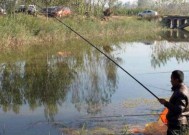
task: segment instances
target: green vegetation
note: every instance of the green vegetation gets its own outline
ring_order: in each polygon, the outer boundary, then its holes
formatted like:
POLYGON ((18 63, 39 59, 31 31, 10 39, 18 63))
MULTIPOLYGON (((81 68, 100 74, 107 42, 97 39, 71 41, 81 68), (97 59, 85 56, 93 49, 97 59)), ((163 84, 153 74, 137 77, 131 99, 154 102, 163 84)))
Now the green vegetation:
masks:
MULTIPOLYGON (((109 130, 111 129, 103 128, 97 128, 88 130, 86 129, 81 128, 83 129, 71 129, 67 128, 69 129, 64 128, 60 130, 67 135, 71 134, 72 135, 115 135, 116 134, 115 131, 109 130)), ((125 135, 129 135, 127 134, 122 134, 125 135)))
MULTIPOLYGON (((0 37, 1 41, 0 45, 1 49, 7 47, 13 47, 23 45, 27 45, 43 43, 52 42, 61 42, 67 40, 80 38, 78 36, 59 22, 52 18, 48 18, 41 16, 35 17, 23 14, 16 14, 16 16, 0 16, 0 28, 1 26, 0 37)), ((158 22, 154 21, 140 20, 136 17, 116 16, 112 16, 106 21, 102 21, 101 19, 92 17, 86 18, 88 17, 76 15, 72 15, 72 16, 62 19, 62 21, 71 27, 79 33, 85 37, 91 40, 91 39, 118 38, 123 38, 123 37, 129 41, 132 40, 148 39, 152 39, 156 38, 158 32, 159 32, 163 29, 158 22)))
POLYGON ((127 125, 125 125, 118 130, 109 128, 101 127, 96 127, 88 129, 85 128, 85 123, 82 128, 76 129, 64 128, 60 128, 60 132, 61 130, 64 134, 68 135, 72 134, 70 135, 114 135, 118 134, 125 135, 130 135, 129 130, 127 125))
POLYGON ((114 14, 117 15, 125 15, 129 16, 138 15, 138 13, 144 10, 144 9, 139 8, 127 9, 124 7, 118 7, 118 9, 117 7, 115 11, 114 9, 114 14))
POLYGON ((189 31, 189 27, 186 27, 185 30, 189 31))

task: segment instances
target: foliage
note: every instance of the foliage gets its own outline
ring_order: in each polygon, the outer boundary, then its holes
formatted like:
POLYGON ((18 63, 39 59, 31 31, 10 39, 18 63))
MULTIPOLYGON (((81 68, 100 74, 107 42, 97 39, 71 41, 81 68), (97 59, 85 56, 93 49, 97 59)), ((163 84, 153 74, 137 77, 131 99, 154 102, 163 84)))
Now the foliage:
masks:
POLYGON ((150 9, 158 11, 160 15, 189 15, 189 3, 185 0, 158 0, 154 1, 148 0, 139 0, 137 4, 136 5, 132 5, 131 3, 122 4, 124 3, 118 3, 115 5, 114 12, 117 15, 136 15, 143 10, 148 9, 150 9))
POLYGON ((148 0, 139 0, 138 3, 132 4, 133 3, 129 3, 123 4, 125 3, 118 2, 118 0, 71 0, 73 1, 67 0, 39 0, 41 1, 35 0, 0 0, 0 5, 4 8, 6 8, 7 12, 14 15, 14 13, 16 9, 20 4, 24 5, 35 4, 40 7, 38 7, 38 10, 42 10, 39 8, 41 7, 45 7, 58 5, 62 5, 70 7, 74 13, 82 15, 86 14, 86 13, 93 16, 102 16, 103 11, 107 8, 109 8, 113 9, 114 13, 117 15, 136 15, 142 9, 152 9, 156 10, 160 12, 160 14, 177 14, 188 15, 188 10, 189 5, 186 0, 158 0, 154 1, 148 0))
MULTIPOLYGON (((70 39, 79 38, 77 36, 62 24, 58 22, 52 18, 47 19, 46 17, 42 16, 35 17, 23 14, 16 14, 14 18, 9 16, 0 17, 0 28, 1 26, 0 37, 1 41, 0 45, 0 49, 4 48, 8 46, 13 47, 22 45, 31 44, 38 44, 42 42, 53 42, 64 41, 70 39)), ((116 16, 109 18, 109 21, 101 21, 100 19, 92 17, 86 17, 77 15, 73 15, 62 19, 63 22, 71 27, 85 37, 90 39, 97 38, 112 37, 116 38, 118 36, 124 37, 126 36, 128 40, 132 38, 139 39, 149 37, 156 36, 156 32, 160 31, 161 29, 158 22, 152 21, 139 20, 134 17, 116 17, 116 16), (142 33, 148 30, 149 35, 142 33), (153 33, 149 33, 150 30, 153 33)))
POLYGON ((114 10, 114 15, 123 15, 130 16, 134 16, 139 15, 137 14, 145 9, 138 8, 128 9, 123 7, 119 7, 121 8, 116 8, 118 9, 114 10))
POLYGON ((86 14, 84 13, 88 12, 92 15, 101 15, 103 10, 105 9, 105 5, 108 5, 109 8, 112 8, 117 1, 117 0, 82 0, 71 0, 73 1, 67 0, 39 0, 41 1, 35 0, 16 0, 10 1, 12 0, 6 0, 8 1, 1 0, 0 3, 0 4, 5 6, 9 14, 14 13, 15 13, 16 7, 18 7, 20 4, 25 5, 33 4, 38 5, 41 7, 45 7, 58 5, 62 5, 66 6, 71 7, 74 12, 78 14, 86 14))

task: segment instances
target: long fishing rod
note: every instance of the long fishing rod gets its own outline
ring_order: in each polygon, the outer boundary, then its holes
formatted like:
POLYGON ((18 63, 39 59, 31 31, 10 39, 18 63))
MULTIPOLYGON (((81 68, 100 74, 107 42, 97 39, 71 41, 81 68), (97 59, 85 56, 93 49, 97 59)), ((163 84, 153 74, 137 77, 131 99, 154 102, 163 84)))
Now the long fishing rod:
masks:
MULTIPOLYGON (((54 17, 56 20, 65 26, 81 38, 85 41, 91 46, 97 50, 101 53, 111 61, 117 66, 121 69, 132 78, 139 84, 144 88, 150 93, 157 99, 159 100, 159 98, 150 90, 138 80, 132 75, 122 67, 115 61, 102 51, 92 43, 88 40, 85 38, 80 34, 72 28, 66 24, 61 20, 56 17, 54 17)), ((35 5, 36 5, 42 9, 42 8, 35 3, 35 5)))
POLYGON ((166 89, 159 87, 151 85, 145 84, 145 85, 149 87, 158 89, 164 91, 171 92, 171 90, 166 89))

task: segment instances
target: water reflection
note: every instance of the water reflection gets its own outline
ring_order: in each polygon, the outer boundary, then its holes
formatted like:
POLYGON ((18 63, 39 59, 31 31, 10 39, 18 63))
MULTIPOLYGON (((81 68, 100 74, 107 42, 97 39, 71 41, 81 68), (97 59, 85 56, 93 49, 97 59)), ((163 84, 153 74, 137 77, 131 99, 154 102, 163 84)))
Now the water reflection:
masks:
POLYGON ((170 42, 189 42, 189 31, 185 30, 175 29, 171 29, 173 30, 164 31, 160 34, 161 38, 161 40, 166 40, 170 42))
POLYGON ((57 105, 64 102, 67 91, 67 88, 74 78, 72 71, 65 62, 61 62, 57 61, 55 65, 50 62, 46 61, 40 61, 40 62, 34 59, 30 62, 22 61, 11 64, 6 63, 1 66, 1 72, 0 77, 1 75, 0 86, 0 99, 1 97, 0 104, 3 106, 3 110, 6 112, 12 109, 15 113, 19 113, 19 107, 24 104, 28 104, 33 111, 40 106, 45 106, 45 115, 47 119, 53 120, 53 116, 57 113, 58 110, 57 105))
MULTIPOLYGON (((144 103, 136 108, 129 109, 120 105, 123 101, 133 99, 134 104, 136 98, 147 98, 150 96, 144 91, 140 91, 141 87, 140 85, 136 85, 136 82, 120 70, 109 60, 96 50, 83 44, 83 42, 72 42, 68 44, 67 48, 61 47, 49 47, 46 51, 44 48, 40 49, 35 47, 34 52, 36 53, 28 53, 30 57, 23 57, 9 58, 12 60, 4 60, 2 53, 0 58, 1 62, 0 67, 0 105, 4 112, 12 112, 20 114, 24 105, 30 108, 29 112, 33 110, 32 118, 39 119, 34 115, 39 115, 37 109, 45 111, 40 118, 44 116, 47 121, 52 121, 57 119, 72 121, 69 119, 75 120, 75 118, 88 115, 120 115, 126 113, 135 113, 135 109, 141 113, 148 113, 152 108, 144 103), (41 51, 45 50, 43 54, 41 51)), ((170 35, 171 32, 164 32, 163 35, 159 35, 163 40, 159 41, 159 40, 140 42, 124 42, 108 43, 112 41, 106 42, 104 46, 97 46, 125 69, 135 75, 137 79, 149 86, 156 86, 166 88, 169 86, 169 74, 158 74, 154 75, 141 74, 137 76, 137 73, 154 72, 172 70, 176 64, 183 66, 189 59, 188 51, 189 49, 188 42, 170 42, 173 34, 170 35)), ((167 96, 165 92, 153 87, 153 89, 158 96, 167 96)), ((130 118, 133 123, 148 121, 145 119, 136 117, 136 119, 130 118)), ((9 116, 4 121, 11 121, 11 117, 9 116)), ((82 125, 80 121, 76 124, 82 125)), ((160 110, 158 106, 155 110, 160 110)), ((18 116, 17 115, 13 115, 14 118, 18 116)))
POLYGON ((86 104, 85 108, 89 114, 95 114, 101 111, 102 107, 107 104, 111 102, 111 97, 114 92, 115 92, 118 79, 117 76, 117 67, 111 62, 98 52, 94 53, 88 52, 87 54, 83 56, 84 61, 83 66, 76 72, 78 73, 74 83, 71 85, 72 89, 72 103, 74 104, 78 111, 80 111, 82 107, 82 103, 86 104))
POLYGON ((55 116, 58 112, 58 106, 63 103, 70 93, 72 95, 71 102, 74 104, 78 111, 81 111, 82 107, 86 108, 89 114, 94 114, 100 111, 101 107, 111 102, 111 96, 115 91, 117 83, 117 70, 116 66, 106 59, 99 53, 93 51, 95 50, 90 50, 77 57, 71 56, 62 56, 54 54, 50 57, 46 55, 41 57, 37 57, 33 58, 28 61, 20 61, 13 63, 5 63, 1 64, 0 69, 0 103, 4 111, 6 112, 11 110, 16 113, 19 113, 20 107, 25 104, 29 106, 32 111, 43 105, 46 119, 49 121, 53 121, 55 116))
POLYGON ((151 56, 151 63, 152 67, 156 68, 158 67, 165 66, 169 60, 170 61, 173 58, 179 63, 186 61, 188 61, 189 59, 189 46, 187 42, 181 42, 175 43, 177 42, 172 43, 165 41, 159 41, 161 42, 157 42, 156 45, 152 46, 153 52, 151 56))
MULTIPOLYGON (((111 99, 117 88, 119 77, 118 79, 117 67, 111 61, 107 59, 101 54, 94 49, 83 50, 75 56, 70 50, 69 53, 63 52, 54 53, 51 55, 45 55, 33 57, 28 60, 18 61, 14 63, 2 63, 0 66, 0 104, 5 112, 12 110, 16 113, 19 113, 20 107, 25 104, 29 106, 32 111, 41 106, 44 106, 44 112, 47 120, 53 120, 54 116, 58 113, 58 105, 61 105, 67 98, 74 105, 79 113, 83 108, 89 114, 96 114, 101 111, 102 108, 111 102, 111 99), (71 95, 71 98, 67 96, 71 95)), ((152 46, 148 47, 152 49, 151 58, 151 66, 155 68, 163 66, 172 58, 175 58, 179 62, 188 61, 189 57, 188 53, 189 47, 187 42, 170 43, 164 39, 163 41, 158 41, 152 42, 152 46)), ((119 53, 123 49, 121 45, 117 46, 110 46, 102 46, 102 50, 120 64, 121 64, 122 59, 115 55, 113 58, 113 52, 117 49, 119 53)))

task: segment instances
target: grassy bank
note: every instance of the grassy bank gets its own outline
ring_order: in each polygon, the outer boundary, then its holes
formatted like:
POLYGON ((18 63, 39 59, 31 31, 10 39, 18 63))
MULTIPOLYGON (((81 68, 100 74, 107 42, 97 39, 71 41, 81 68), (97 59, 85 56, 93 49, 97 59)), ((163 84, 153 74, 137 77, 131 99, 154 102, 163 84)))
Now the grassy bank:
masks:
MULTIPOLYGON (((1 29, 0 34, 1 42, 0 44, 1 48, 6 47, 10 47, 24 45, 43 43, 52 42, 63 41, 71 39, 80 38, 77 36, 67 28, 56 20, 52 18, 48 19, 42 16, 35 17, 22 14, 18 14, 14 17, 6 16, 0 18, 0 25, 1 29)), ((159 23, 154 21, 140 20, 134 17, 122 17, 114 16, 110 18, 106 21, 99 19, 91 17, 92 18, 87 18, 80 16, 69 16, 71 17, 61 19, 63 22, 70 26, 75 30, 85 37, 89 39, 100 38, 125 38, 130 41, 130 40, 151 39, 156 38, 158 32, 162 30, 162 29, 159 23)))
POLYGON ((188 31, 189 31, 189 26, 184 29, 188 31))

